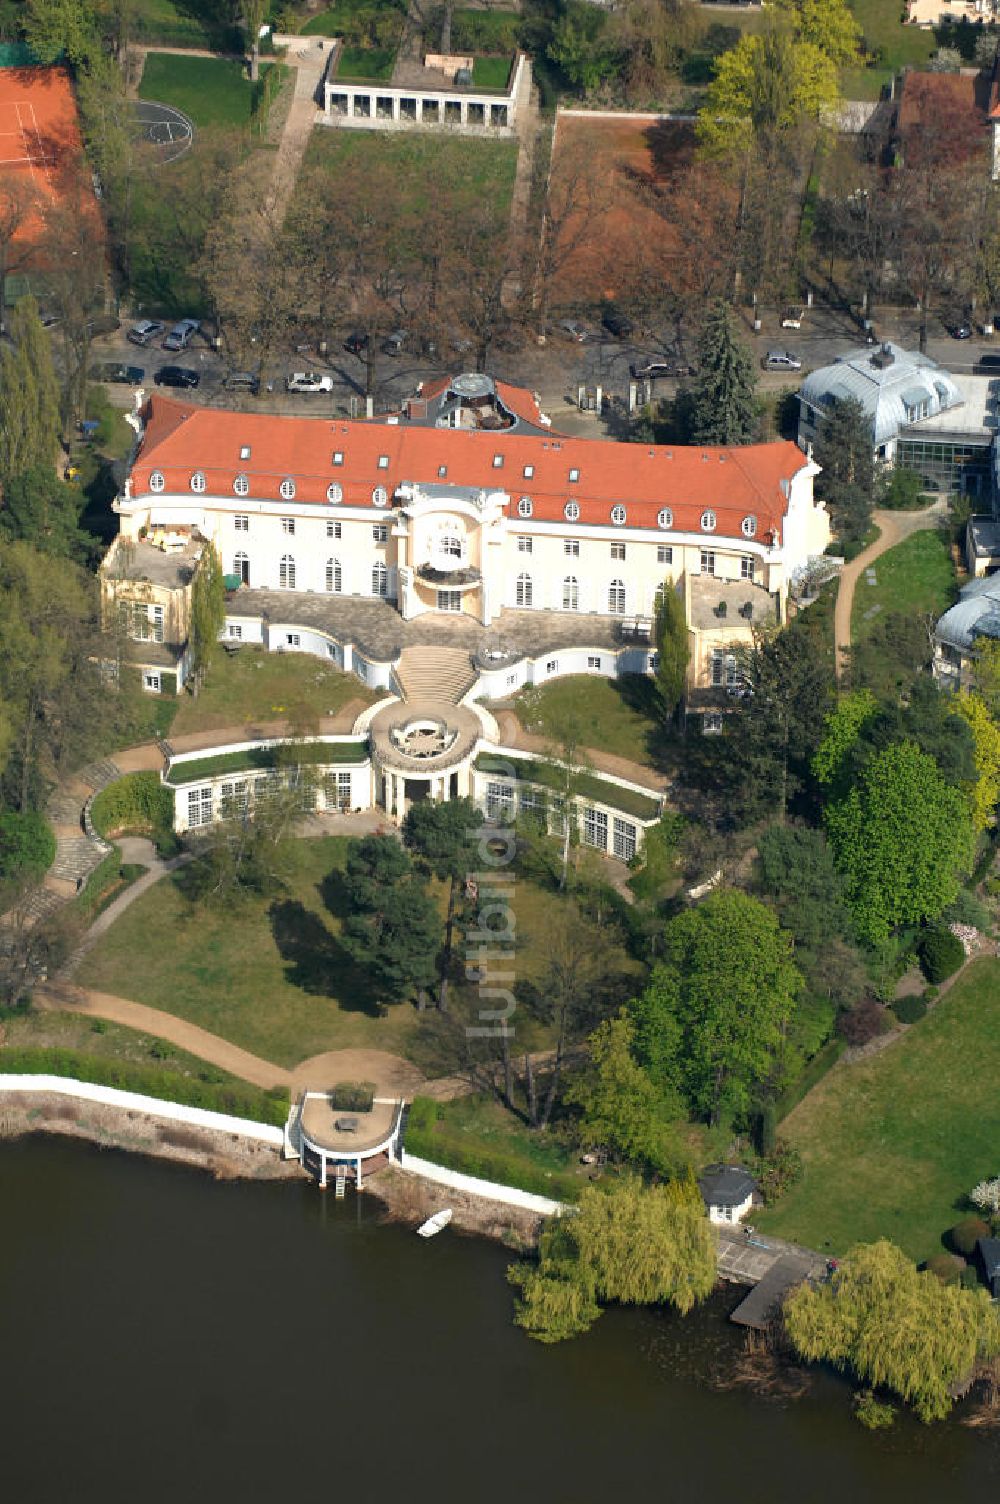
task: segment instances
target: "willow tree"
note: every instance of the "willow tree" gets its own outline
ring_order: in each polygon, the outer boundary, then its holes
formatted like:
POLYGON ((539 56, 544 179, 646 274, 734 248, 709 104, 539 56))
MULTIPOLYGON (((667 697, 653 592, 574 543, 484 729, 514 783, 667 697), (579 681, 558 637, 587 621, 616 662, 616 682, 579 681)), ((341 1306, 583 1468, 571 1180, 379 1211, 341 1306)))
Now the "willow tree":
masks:
POLYGON ((197 680, 203 678, 217 652, 219 635, 224 624, 226 611, 224 578, 218 551, 213 543, 207 542, 202 553, 192 588, 190 626, 189 634, 193 659, 193 672, 197 680))
POLYGON ((684 1315, 711 1293, 716 1281, 716 1235, 691 1177, 649 1188, 634 1176, 614 1182, 608 1189, 590 1186, 583 1193, 577 1211, 549 1221, 541 1237, 538 1263, 513 1265, 507 1278, 520 1291, 515 1322, 538 1341, 555 1342, 586 1330, 600 1315, 601 1302, 640 1305, 669 1304, 684 1315))
POLYGON ((54 465, 59 443, 61 424, 59 385, 53 362, 51 344, 41 323, 36 301, 27 295, 17 301, 10 322, 10 343, 0 347, 0 481, 4 486, 33 467, 54 465))
POLYGON ((917 1416, 925 1423, 945 1417, 953 1406, 955 1389, 971 1376, 980 1361, 1000 1354, 1000 1315, 992 1306, 986 1291, 945 1285, 930 1271, 919 1272, 903 1251, 884 1238, 872 1244, 860 1244, 851 1249, 829 1281, 821 1285, 802 1284, 785 1300, 785 1327, 799 1355, 811 1361, 827 1361, 854 1374, 865 1383, 890 1389, 914 1407, 917 1416))

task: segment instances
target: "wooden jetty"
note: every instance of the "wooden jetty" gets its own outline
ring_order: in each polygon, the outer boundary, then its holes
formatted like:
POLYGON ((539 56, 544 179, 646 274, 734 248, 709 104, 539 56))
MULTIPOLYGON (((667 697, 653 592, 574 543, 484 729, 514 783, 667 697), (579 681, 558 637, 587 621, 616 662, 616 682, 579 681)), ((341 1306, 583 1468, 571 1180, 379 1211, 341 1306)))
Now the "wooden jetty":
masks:
POLYGON ((774 1312, 791 1289, 804 1280, 821 1278, 826 1272, 827 1259, 816 1251, 763 1235, 733 1231, 720 1233, 718 1259, 720 1276, 732 1282, 751 1285, 752 1289, 732 1313, 730 1319, 743 1326, 761 1330, 766 1329, 774 1312))

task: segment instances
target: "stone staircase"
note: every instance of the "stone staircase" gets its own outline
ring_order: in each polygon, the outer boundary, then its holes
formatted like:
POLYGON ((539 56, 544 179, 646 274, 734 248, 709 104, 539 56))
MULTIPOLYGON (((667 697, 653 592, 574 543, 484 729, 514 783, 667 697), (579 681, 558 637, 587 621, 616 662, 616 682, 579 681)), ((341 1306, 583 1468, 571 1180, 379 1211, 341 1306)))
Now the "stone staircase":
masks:
POLYGON ((82 769, 78 775, 79 779, 94 792, 98 792, 112 782, 123 776, 120 768, 110 759, 106 758, 93 763, 82 769))
POLYGON ((79 888, 101 862, 109 849, 103 842, 94 842, 81 832, 78 836, 60 836, 57 840, 56 857, 49 871, 50 877, 72 882, 79 888))
POLYGON ((420 645, 405 648, 395 666, 395 676, 404 701, 447 701, 458 704, 476 681, 476 676, 469 653, 463 649, 420 645))

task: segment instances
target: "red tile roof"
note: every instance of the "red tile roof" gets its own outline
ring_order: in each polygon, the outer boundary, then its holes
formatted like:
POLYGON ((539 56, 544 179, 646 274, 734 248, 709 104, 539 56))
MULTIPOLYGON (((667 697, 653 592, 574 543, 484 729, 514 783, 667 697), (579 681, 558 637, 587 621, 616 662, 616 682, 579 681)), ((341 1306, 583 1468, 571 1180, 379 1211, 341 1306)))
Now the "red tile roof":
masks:
POLYGON ((772 530, 779 538, 788 482, 810 462, 790 441, 724 449, 653 446, 554 434, 548 437, 507 432, 442 429, 412 425, 276 416, 193 407, 157 394, 147 402, 145 435, 132 471, 132 497, 148 495, 151 471, 161 472, 166 492, 189 492, 192 473, 204 472, 206 494, 233 498, 236 475, 246 475, 252 499, 279 501, 282 480, 295 480, 295 501, 327 505, 327 486, 336 481, 343 487, 343 505, 371 507, 374 488, 384 486, 391 495, 404 482, 503 490, 512 497, 509 515, 516 520, 518 498, 531 497, 533 520, 563 522, 567 500, 579 503, 581 524, 610 526, 612 506, 625 504, 628 527, 656 528, 660 509, 672 510, 674 531, 698 531, 703 510, 716 512, 718 535, 739 535, 744 516, 754 515, 758 539, 772 530), (343 463, 334 465, 334 451, 342 452, 343 463))

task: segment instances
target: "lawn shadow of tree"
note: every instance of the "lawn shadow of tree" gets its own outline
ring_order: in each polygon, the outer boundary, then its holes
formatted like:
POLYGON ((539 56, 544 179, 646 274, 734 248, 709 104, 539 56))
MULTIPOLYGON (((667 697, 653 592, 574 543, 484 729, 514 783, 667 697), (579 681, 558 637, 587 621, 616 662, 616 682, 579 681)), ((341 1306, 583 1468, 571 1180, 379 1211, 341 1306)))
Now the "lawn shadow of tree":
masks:
POLYGON ((278 900, 271 904, 268 912, 275 944, 285 964, 285 976, 288 981, 311 995, 329 998, 346 1011, 362 1012, 374 1017, 381 1016, 381 1009, 364 972, 358 968, 344 946, 326 926, 321 917, 296 900, 278 900))
POLYGON ((609 687, 621 700, 624 705, 649 723, 644 735, 646 757, 650 767, 660 772, 675 771, 679 750, 677 733, 666 720, 663 703, 657 684, 649 675, 630 673, 608 681, 609 687))

